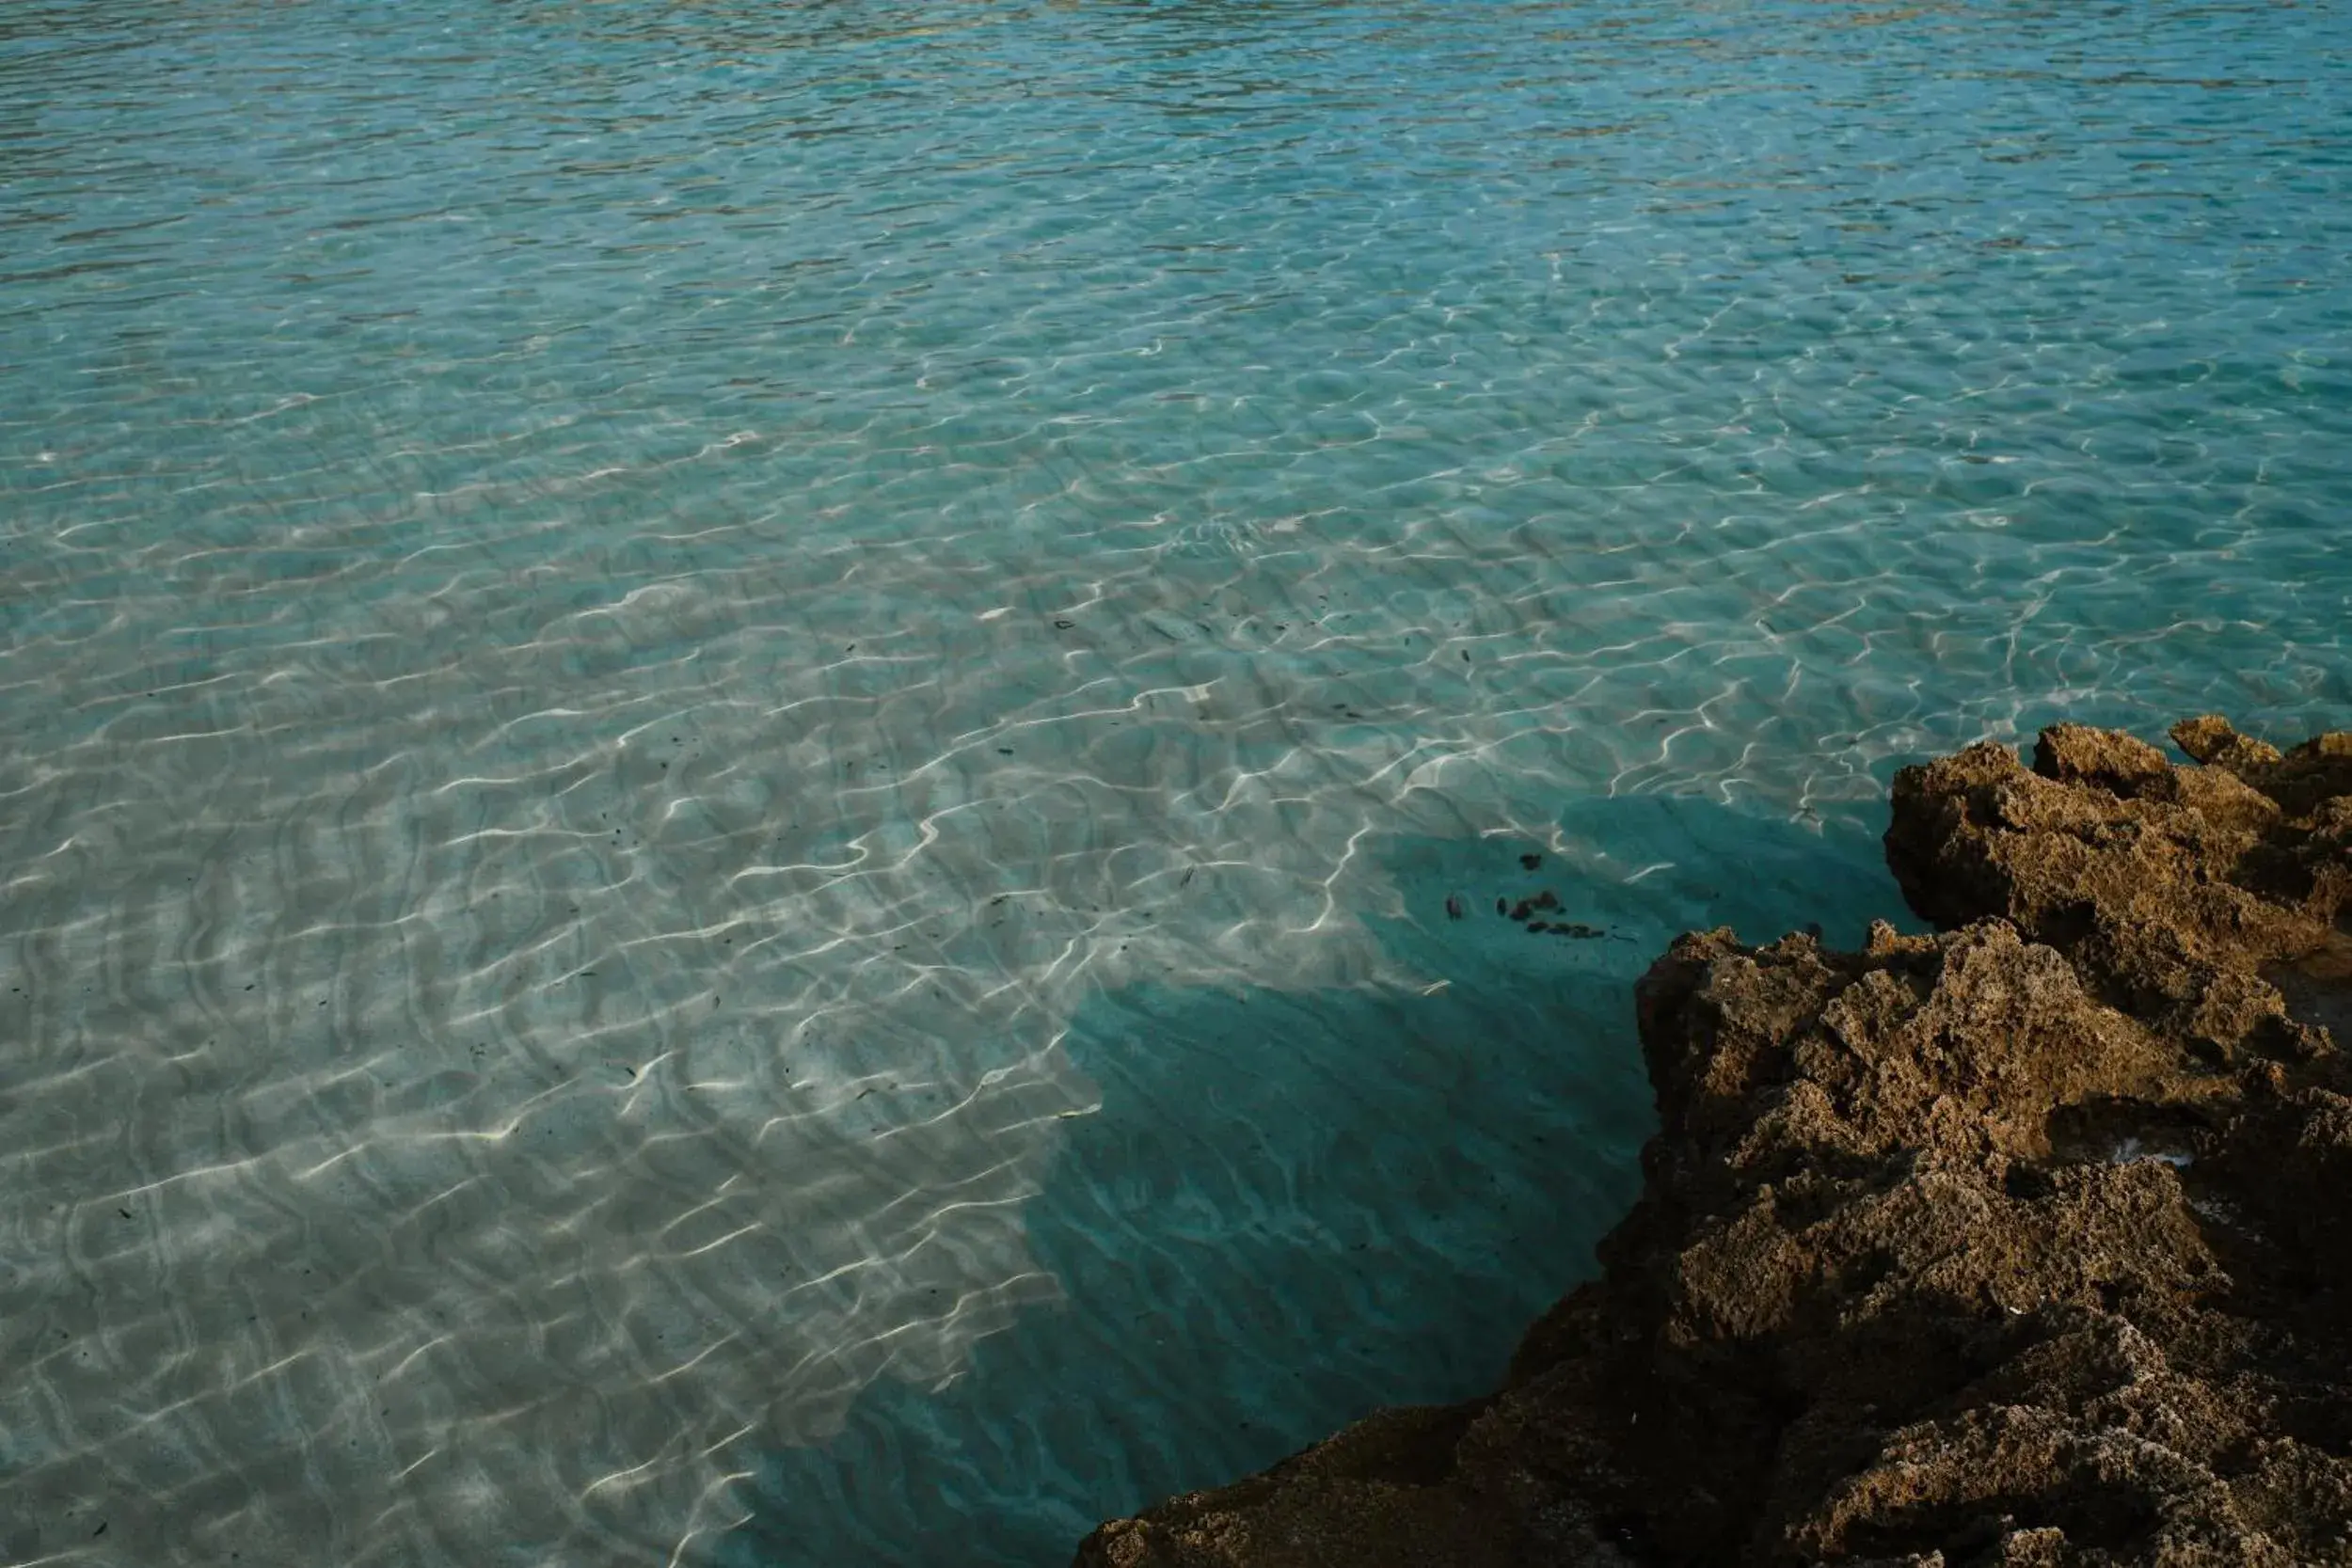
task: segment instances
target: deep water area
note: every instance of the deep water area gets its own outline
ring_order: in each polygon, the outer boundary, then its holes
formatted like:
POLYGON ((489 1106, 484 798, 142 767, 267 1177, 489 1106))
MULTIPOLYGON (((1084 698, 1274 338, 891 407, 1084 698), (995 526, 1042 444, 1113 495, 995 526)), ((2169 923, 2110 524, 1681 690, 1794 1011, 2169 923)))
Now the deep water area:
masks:
POLYGON ((1900 905, 1877 845, 1896 768, 1981 737, 2220 710, 2257 735, 2351 725, 2352 18, 2330 5, 1221 3, 24 2, 0 15, 0 1562, 818 1566, 1061 1562, 1097 1519, 1263 1465, 1379 1404, 1478 1392, 1630 1201, 1650 1115, 1629 988, 1677 931, 1730 924, 1751 942, 1817 920, 1841 943, 1900 905))

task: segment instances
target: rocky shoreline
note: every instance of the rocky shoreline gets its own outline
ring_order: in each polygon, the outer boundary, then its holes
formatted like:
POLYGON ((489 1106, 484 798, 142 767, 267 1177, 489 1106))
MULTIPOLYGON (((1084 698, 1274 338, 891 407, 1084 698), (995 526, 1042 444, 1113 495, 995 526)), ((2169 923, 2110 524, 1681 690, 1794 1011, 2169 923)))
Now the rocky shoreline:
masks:
POLYGON ((2263 1568, 2352 1563, 2352 734, 2325 735, 2282 753, 2209 717, 2174 726, 2185 767, 2133 736, 2064 724, 2042 733, 2029 761, 1990 743, 1899 775, 1885 849, 1905 898, 1940 934, 1910 938, 1879 924, 1862 952, 1832 952, 1803 933, 1751 948, 1724 930, 1680 937, 1636 988, 1642 1045, 1661 1112, 1640 1202, 1600 1248, 1604 1271, 1532 1326, 1496 1393, 1457 1406, 1384 1411, 1261 1475, 1103 1526, 1078 1550, 1078 1568, 1500 1568, 1511 1565, 1872 1564, 1906 1568, 2263 1568))

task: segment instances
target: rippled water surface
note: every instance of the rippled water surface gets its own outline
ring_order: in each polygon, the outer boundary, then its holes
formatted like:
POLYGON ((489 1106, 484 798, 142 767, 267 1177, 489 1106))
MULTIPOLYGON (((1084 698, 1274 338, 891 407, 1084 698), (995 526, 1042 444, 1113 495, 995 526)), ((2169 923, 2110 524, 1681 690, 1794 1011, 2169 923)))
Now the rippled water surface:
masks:
POLYGON ((2140 727, 2212 708, 2275 735, 2352 721, 2343 637, 2352 611, 2352 13, 2314 5, 1218 3, 13 3, 0 20, 0 1558, 13 1564, 1056 1564, 1097 1518, 1266 1463, 1377 1402, 1474 1392, 1629 1200, 1649 1114, 1628 985, 1673 930, 1730 921, 1759 939, 1816 918, 1839 941, 1897 903, 1873 845, 1891 770, 1929 751, 2069 715, 2140 727), (1496 911, 1550 891, 1538 933, 1496 911))

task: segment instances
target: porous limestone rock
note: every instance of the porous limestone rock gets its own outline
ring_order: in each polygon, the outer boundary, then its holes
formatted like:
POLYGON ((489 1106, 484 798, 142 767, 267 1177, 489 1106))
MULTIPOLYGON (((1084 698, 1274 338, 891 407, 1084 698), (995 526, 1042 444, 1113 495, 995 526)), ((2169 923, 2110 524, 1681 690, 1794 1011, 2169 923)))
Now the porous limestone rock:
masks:
POLYGON ((1887 856, 1908 900, 1941 934, 1909 938, 1878 925, 1861 953, 1831 952, 1804 934, 1747 947, 1725 929, 1680 937, 1636 987, 1640 1033, 1661 1115, 1640 1202, 1600 1248, 1603 1270, 1529 1329, 1501 1390, 1459 1406, 1384 1412, 1262 1475, 1104 1527, 1078 1552, 1080 1568, 1497 1568, 1518 1564, 1874 1564, 1888 1568, 2284 1568, 2352 1564, 2352 1069, 2335 1038, 2352 986, 2352 736, 2326 735, 2282 753, 2208 717, 2174 729, 2187 767, 2132 736, 2063 724, 2042 733, 2028 768, 2010 748, 1984 744, 1898 776, 1887 856))

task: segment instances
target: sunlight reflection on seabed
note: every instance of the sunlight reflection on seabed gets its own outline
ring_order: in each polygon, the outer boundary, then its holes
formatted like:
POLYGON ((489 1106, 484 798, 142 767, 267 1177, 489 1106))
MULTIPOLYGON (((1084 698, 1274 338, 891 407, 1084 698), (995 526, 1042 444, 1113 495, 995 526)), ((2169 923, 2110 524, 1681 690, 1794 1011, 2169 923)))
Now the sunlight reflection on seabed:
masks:
POLYGON ((1889 907, 1872 840, 1893 766, 1986 735, 2225 708, 2252 729, 2352 722, 2343 647, 2352 397, 2316 350, 2344 327, 2343 24, 2321 9, 2107 14, 2070 8, 1174 4, 251 8, 90 1, 0 17, 0 173, 10 192, 0 351, 0 1547, 9 1562, 602 1565, 801 1552, 762 1568, 914 1560, 949 1537, 962 1564, 1054 1560, 1087 1519, 1267 1462, 1380 1400, 1471 1392, 1629 1193, 1644 1109, 1625 987, 1677 928, 1889 907), (915 1487, 953 1431, 976 1432, 969 1489, 915 1487), (1541 886, 1564 900, 1558 934, 1486 911, 1541 886))

